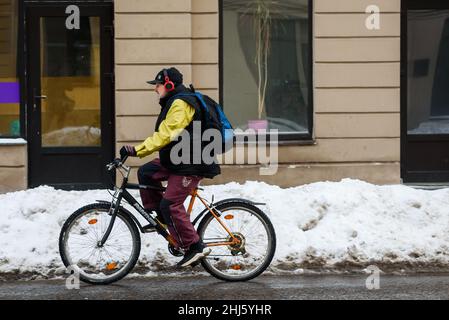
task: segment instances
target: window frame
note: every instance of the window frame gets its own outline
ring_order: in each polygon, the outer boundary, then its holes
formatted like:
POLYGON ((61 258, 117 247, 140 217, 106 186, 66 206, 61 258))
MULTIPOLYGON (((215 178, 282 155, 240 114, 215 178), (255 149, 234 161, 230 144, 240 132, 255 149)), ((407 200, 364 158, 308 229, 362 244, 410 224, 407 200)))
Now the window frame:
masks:
MULTIPOLYGON (((308 93, 309 97, 308 110, 308 133, 302 133, 296 132, 279 134, 278 139, 280 144, 315 144, 315 139, 313 135, 314 130, 314 98, 313 91, 314 93, 313 72, 313 40, 314 42, 313 33, 313 0, 308 0, 308 26, 309 28, 308 33, 310 45, 309 48, 309 62, 308 66, 309 76, 309 84, 308 93)), ((226 106, 223 104, 224 68, 223 41, 223 0, 218 0, 219 9, 219 55, 219 101, 224 110, 226 106)), ((268 137, 268 133, 266 141, 269 141, 268 137)))

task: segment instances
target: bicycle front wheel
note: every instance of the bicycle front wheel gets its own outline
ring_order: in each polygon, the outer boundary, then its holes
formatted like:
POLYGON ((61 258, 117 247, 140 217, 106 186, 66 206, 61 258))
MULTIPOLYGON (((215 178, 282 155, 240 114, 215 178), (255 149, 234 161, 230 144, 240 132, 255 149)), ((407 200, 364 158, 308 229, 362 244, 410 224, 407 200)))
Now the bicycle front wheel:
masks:
POLYGON ((234 237, 238 238, 240 242, 234 245, 222 245, 222 243, 229 243, 232 237, 219 221, 209 214, 203 218, 198 228, 198 233, 204 243, 212 249, 210 254, 204 259, 201 262, 206 271, 218 279, 226 281, 246 281, 254 278, 261 274, 270 264, 274 256, 276 245, 276 235, 272 224, 268 217, 256 206, 244 201, 225 202, 215 208, 221 213, 220 219, 234 237))
POLYGON ((113 228, 105 244, 101 248, 98 244, 105 233, 111 221, 111 217, 109 214, 110 205, 97 203, 85 206, 79 209, 70 216, 64 224, 61 231, 59 241, 59 249, 62 260, 66 267, 71 267, 73 271, 79 274, 80 280, 92 284, 109 284, 119 280, 128 274, 135 265, 139 257, 141 244, 139 232, 133 220, 126 214, 121 211, 118 212, 113 228))

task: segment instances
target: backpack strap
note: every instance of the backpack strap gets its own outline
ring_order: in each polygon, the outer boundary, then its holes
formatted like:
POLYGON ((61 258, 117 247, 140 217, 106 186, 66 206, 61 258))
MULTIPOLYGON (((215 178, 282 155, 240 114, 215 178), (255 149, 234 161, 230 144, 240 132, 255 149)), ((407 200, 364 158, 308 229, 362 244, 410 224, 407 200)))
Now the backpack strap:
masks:
POLYGON ((173 102, 176 98, 181 97, 196 97, 200 102, 201 106, 204 111, 206 115, 208 120, 210 120, 210 116, 209 109, 207 105, 204 100, 203 96, 200 92, 197 92, 193 93, 181 93, 174 96, 172 98, 173 102))

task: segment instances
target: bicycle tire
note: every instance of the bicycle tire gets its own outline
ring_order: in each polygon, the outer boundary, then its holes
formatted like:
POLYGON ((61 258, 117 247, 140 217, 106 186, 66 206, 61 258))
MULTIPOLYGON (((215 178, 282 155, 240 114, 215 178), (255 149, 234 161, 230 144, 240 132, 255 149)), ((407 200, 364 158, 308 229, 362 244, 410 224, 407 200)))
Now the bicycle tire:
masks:
MULTIPOLYGON (((79 275, 81 280, 86 283, 97 285, 106 285, 118 281, 124 277, 133 269, 139 258, 141 247, 141 240, 139 231, 133 219, 127 214, 120 210, 117 214, 117 218, 123 219, 123 220, 129 227, 133 237, 133 248, 131 257, 124 268, 112 276, 106 279, 98 279, 86 277, 81 272, 79 275)), ((65 236, 67 235, 68 229, 76 219, 90 211, 97 209, 101 211, 109 210, 110 206, 109 204, 98 203, 94 203, 82 207, 73 212, 65 222, 61 230, 59 238, 59 252, 63 262, 66 267, 70 267, 70 262, 65 249, 65 236)))
MULTIPOLYGON (((266 270, 270 264, 274 256, 276 248, 276 236, 274 228, 270 220, 266 214, 256 206, 244 201, 231 201, 218 205, 216 208, 220 211, 224 212, 228 209, 242 209, 246 211, 251 211, 257 215, 264 223, 269 234, 269 244, 267 256, 261 266, 258 267, 256 271, 246 276, 242 276, 236 277, 223 275, 212 268, 207 259, 202 259, 201 264, 206 271, 217 279, 229 282, 247 281, 256 278, 266 270)), ((204 217, 203 217, 198 227, 197 231, 202 240, 203 239, 204 233, 211 220, 215 219, 211 213, 209 213, 204 217)))

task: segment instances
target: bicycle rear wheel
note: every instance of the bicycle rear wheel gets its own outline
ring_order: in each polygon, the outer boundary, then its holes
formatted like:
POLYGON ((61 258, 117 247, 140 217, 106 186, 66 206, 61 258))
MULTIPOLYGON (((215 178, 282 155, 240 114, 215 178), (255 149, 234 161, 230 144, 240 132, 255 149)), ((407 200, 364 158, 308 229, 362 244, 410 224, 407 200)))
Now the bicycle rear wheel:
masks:
POLYGON ((96 203, 80 208, 70 216, 64 224, 61 231, 59 241, 59 250, 63 262, 66 267, 71 266, 79 275, 81 280, 87 283, 94 284, 109 284, 119 280, 128 274, 135 265, 139 257, 141 244, 140 234, 133 220, 126 214, 120 211, 118 213, 112 231, 105 244, 101 248, 97 244, 102 238, 111 220, 109 213, 110 206, 107 204, 96 203))
POLYGON ((202 220, 198 228, 198 234, 206 245, 209 245, 212 251, 201 263, 205 270, 218 279, 226 281, 246 281, 256 277, 266 270, 273 258, 276 246, 276 237, 274 229, 271 222, 264 212, 254 205, 243 201, 234 201, 220 204, 216 208, 221 214, 220 218, 234 236, 240 240, 240 244, 236 245, 213 245, 222 242, 228 242, 232 239, 227 232, 211 214, 206 215, 202 220))

